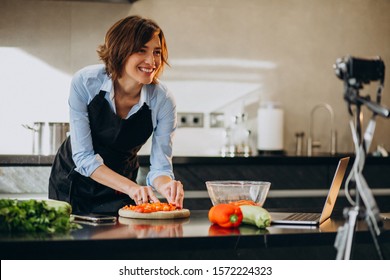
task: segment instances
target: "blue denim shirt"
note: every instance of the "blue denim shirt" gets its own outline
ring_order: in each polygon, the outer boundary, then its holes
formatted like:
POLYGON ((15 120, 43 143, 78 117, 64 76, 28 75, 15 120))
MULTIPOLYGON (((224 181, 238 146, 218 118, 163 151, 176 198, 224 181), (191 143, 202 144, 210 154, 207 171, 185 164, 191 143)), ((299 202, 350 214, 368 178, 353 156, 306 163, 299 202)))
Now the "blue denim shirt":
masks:
MULTIPOLYGON (((72 150, 72 157, 76 166, 76 171, 85 176, 89 177, 94 171, 98 167, 104 163, 104 161, 99 154, 96 154, 93 148, 88 116, 87 106, 92 100, 101 90, 106 92, 105 98, 109 103, 113 112, 116 112, 114 98, 113 83, 111 79, 105 72, 104 65, 92 65, 79 70, 72 79, 69 99, 70 119, 70 130, 72 150)), ((155 85, 149 84, 142 87, 139 103, 132 107, 126 118, 128 118, 140 109, 144 102, 151 108, 153 126, 152 145, 150 159, 150 171, 147 176, 146 180, 147 184, 151 186, 155 178, 161 175, 166 175, 174 178, 172 167, 172 139, 177 126, 176 111, 176 104, 174 98, 165 86, 161 83, 155 85)))

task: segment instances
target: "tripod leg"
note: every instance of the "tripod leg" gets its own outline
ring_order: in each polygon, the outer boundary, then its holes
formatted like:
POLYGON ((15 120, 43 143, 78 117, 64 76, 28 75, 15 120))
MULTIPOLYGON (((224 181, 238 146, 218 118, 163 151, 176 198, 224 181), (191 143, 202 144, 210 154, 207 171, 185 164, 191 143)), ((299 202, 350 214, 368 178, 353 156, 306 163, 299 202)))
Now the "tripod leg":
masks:
POLYGON ((372 221, 367 215, 365 219, 371 234, 374 244, 376 250, 379 258, 381 260, 383 260, 383 254, 379 243, 377 239, 377 236, 375 232, 373 226, 372 221))
POLYGON ((344 226, 340 227, 338 233, 336 237, 335 246, 338 250, 338 255, 337 253, 336 259, 340 260, 342 259, 346 260, 350 259, 352 248, 354 233, 356 225, 356 221, 358 216, 359 210, 358 206, 352 208, 344 210, 345 214, 344 215, 348 217, 348 222, 345 222, 344 226))
POLYGON ((357 207, 355 207, 351 209, 348 214, 349 216, 348 225, 349 223, 348 232, 346 243, 346 249, 345 258, 346 260, 350 259, 352 249, 354 234, 356 226, 357 216, 358 218, 359 208, 357 207))
POLYGON ((335 242, 334 246, 337 250, 337 254, 336 258, 337 260, 341 260, 344 259, 346 244, 348 229, 348 223, 345 223, 344 226, 339 227, 335 242))

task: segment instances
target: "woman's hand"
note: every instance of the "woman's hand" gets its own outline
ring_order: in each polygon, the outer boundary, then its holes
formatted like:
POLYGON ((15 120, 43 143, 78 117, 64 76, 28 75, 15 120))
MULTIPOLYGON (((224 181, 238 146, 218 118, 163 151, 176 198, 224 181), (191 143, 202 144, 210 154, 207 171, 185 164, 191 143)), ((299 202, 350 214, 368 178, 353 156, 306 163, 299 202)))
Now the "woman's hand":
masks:
POLYGON ((178 208, 183 208, 184 192, 183 186, 181 182, 180 181, 172 180, 169 177, 163 176, 156 178, 154 182, 154 185, 159 193, 165 197, 169 203, 175 204, 178 208))
POLYGON ((140 186, 134 182, 123 176, 115 172, 109 168, 105 165, 101 165, 91 174, 91 178, 96 181, 113 189, 120 192, 127 194, 130 198, 134 200, 137 205, 144 203, 150 202, 159 202, 152 189, 150 186, 140 186))
POLYGON ((128 195, 135 201, 136 205, 139 205, 143 203, 153 202, 159 202, 159 200, 155 195, 151 187, 149 186, 140 186, 136 185, 138 186, 131 186, 129 189, 128 195))

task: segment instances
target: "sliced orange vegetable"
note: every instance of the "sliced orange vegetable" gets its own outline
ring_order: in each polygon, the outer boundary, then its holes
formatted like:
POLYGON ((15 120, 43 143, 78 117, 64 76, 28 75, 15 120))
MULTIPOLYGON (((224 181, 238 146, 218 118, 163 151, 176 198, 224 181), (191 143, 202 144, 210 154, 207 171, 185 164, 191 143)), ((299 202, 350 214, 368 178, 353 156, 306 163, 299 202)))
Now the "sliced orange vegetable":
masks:
POLYGON ((122 208, 125 210, 130 210, 141 213, 149 213, 161 211, 173 211, 179 209, 178 207, 177 207, 173 204, 162 202, 157 202, 153 203, 145 203, 138 205, 127 205, 122 208))
POLYGON ((246 205, 259 205, 254 202, 255 201, 249 200, 240 200, 231 202, 229 203, 237 206, 246 205))

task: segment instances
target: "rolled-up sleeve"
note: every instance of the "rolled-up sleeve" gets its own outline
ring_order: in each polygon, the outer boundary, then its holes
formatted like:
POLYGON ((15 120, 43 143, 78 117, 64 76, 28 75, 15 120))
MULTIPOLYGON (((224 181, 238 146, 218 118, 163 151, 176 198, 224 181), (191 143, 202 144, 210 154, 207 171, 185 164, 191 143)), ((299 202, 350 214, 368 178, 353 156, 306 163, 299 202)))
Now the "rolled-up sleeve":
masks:
POLYGON ((76 73, 72 80, 69 99, 70 121, 70 129, 72 152, 72 157, 75 164, 76 165, 75 170, 82 175, 89 177, 99 166, 103 164, 103 160, 99 154, 95 154, 93 147, 87 107, 90 101, 91 97, 86 86, 85 78, 80 73, 76 73))
POLYGON ((172 143, 177 124, 176 113, 176 105, 173 97, 168 91, 167 93, 159 92, 156 108, 156 125, 154 129, 152 141, 152 148, 150 158, 150 170, 146 179, 147 184, 153 187, 153 181, 158 177, 163 175, 168 176, 174 179, 174 176, 172 164, 172 143))

